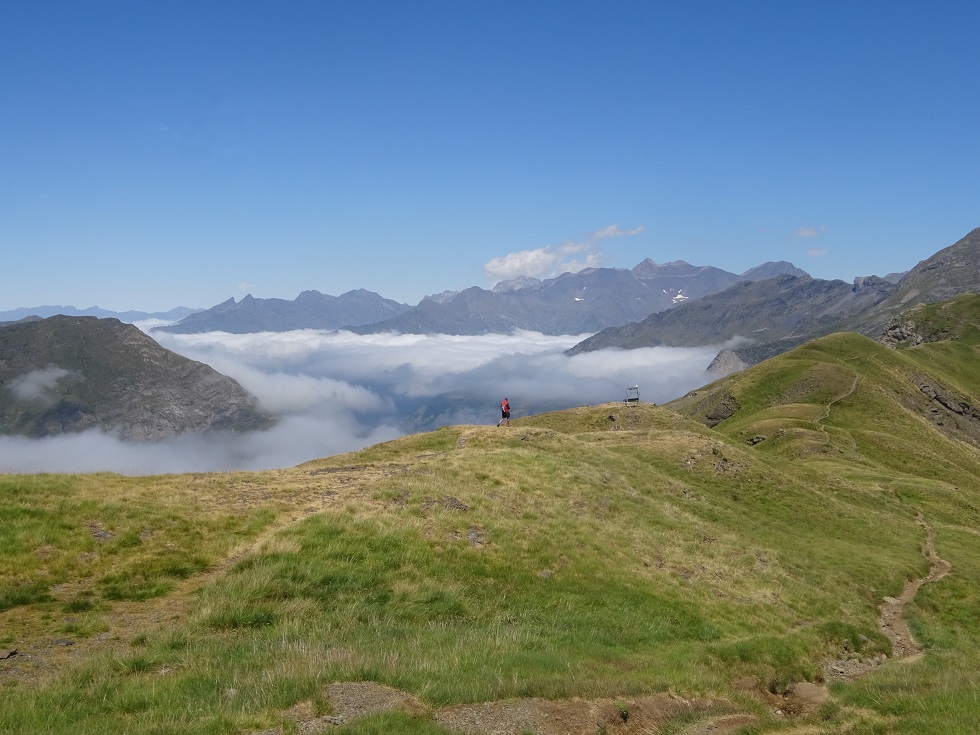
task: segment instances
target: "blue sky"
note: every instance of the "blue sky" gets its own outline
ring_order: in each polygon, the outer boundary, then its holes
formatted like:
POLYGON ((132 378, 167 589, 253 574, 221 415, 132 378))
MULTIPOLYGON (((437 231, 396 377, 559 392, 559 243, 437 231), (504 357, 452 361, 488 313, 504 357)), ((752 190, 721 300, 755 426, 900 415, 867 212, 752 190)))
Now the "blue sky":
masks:
POLYGON ((0 20, 0 310, 45 304, 161 311, 178 305, 208 307, 233 296, 293 298, 306 288, 334 294, 361 287, 410 304, 433 292, 482 285, 523 271, 540 277, 586 265, 630 267, 644 259, 710 264, 738 273, 767 260, 788 260, 824 279, 905 270, 980 225, 980 76, 975 41, 980 5, 973 2, 428 2, 65 2, 9 0, 0 20))

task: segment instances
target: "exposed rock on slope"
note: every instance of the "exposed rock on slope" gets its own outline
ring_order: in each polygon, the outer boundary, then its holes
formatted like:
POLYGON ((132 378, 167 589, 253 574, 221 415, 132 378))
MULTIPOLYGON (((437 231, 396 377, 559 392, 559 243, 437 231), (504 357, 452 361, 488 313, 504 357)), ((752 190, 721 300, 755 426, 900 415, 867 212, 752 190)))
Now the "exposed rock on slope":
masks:
POLYGON ((922 343, 923 337, 915 331, 915 324, 910 321, 894 320, 886 329, 879 341, 889 347, 894 348, 899 345, 912 346, 922 343))
POLYGON ((972 344, 980 341, 980 294, 964 294, 948 301, 935 304, 920 304, 894 317, 878 340, 890 348, 904 349, 925 343, 950 340, 962 340, 972 344))
POLYGON ((745 369, 749 365, 733 350, 727 348, 718 353, 706 369, 706 373, 717 378, 723 377, 729 374, 745 369))
POLYGON ((254 399, 236 381, 199 362, 193 361, 165 349, 137 328, 114 319, 56 316, 41 320, 0 327, 0 433, 40 437, 99 428, 129 440, 159 439, 183 433, 223 429, 247 430, 268 427, 274 419, 258 410, 254 399))

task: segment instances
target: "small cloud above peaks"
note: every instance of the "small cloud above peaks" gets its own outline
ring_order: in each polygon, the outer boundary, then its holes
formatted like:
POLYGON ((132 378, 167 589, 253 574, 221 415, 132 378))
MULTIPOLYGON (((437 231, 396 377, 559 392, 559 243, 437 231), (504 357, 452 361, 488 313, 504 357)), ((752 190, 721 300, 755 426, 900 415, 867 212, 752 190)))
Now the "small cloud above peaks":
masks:
POLYGON ((810 239, 815 238, 823 234, 827 231, 827 225, 822 225, 818 227, 812 226, 803 226, 798 229, 795 234, 798 237, 810 239))
POLYGON ((826 248, 812 248, 807 250, 807 255, 814 258, 818 258, 822 257, 826 255, 828 251, 826 248))
POLYGON ((495 282, 525 276, 540 278, 552 277, 563 272, 576 272, 587 267, 595 267, 599 265, 602 255, 591 243, 570 243, 511 253, 491 259, 482 268, 487 279, 495 282))
POLYGON ((567 272, 574 273, 590 268, 602 267, 603 252, 597 247, 600 241, 618 237, 627 237, 636 235, 645 230, 642 226, 626 231, 616 223, 591 233, 582 243, 571 241, 557 245, 515 252, 491 259, 483 267, 485 278, 494 283, 510 280, 518 277, 551 278, 567 272))
POLYGON ((639 234, 643 232, 645 228, 643 225, 637 227, 626 231, 617 224, 613 224, 597 231, 592 234, 591 239, 596 240, 608 239, 618 237, 631 237, 639 234))

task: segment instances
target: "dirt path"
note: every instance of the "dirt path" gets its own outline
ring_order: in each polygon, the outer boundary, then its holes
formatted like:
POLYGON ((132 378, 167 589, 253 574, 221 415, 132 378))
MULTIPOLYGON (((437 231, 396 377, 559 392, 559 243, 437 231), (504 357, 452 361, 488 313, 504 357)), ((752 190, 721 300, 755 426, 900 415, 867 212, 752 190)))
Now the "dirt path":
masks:
MULTIPOLYGON (((904 617, 904 610, 924 584, 941 580, 951 569, 951 564, 939 556, 935 549, 936 530, 926 524, 921 512, 915 520, 926 532, 923 554, 930 560, 930 570, 924 577, 907 581, 899 598, 885 597, 880 607, 879 627, 892 643, 893 651, 890 660, 914 660, 922 655, 922 647, 914 638, 904 617)), ((868 673, 890 659, 882 655, 869 659, 863 659, 852 655, 824 663, 827 680, 852 680, 868 673)))
POLYGON ((855 374, 852 384, 849 389, 839 396, 835 398, 828 403, 822 416, 816 421, 823 428, 822 423, 829 417, 834 404, 844 400, 849 397, 855 392, 860 381, 860 377, 855 374))

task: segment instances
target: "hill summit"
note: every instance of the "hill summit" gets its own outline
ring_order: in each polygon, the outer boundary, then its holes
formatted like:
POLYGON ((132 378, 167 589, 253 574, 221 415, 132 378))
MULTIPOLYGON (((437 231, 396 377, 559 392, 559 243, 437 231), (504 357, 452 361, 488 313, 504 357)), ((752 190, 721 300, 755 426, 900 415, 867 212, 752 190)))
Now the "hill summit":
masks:
POLYGON ((136 327, 111 318, 57 316, 0 327, 0 433, 42 437, 97 428, 130 440, 159 439, 184 433, 224 429, 244 430, 268 427, 274 419, 258 410, 255 399, 234 380, 199 362, 190 360, 164 348, 136 327))

